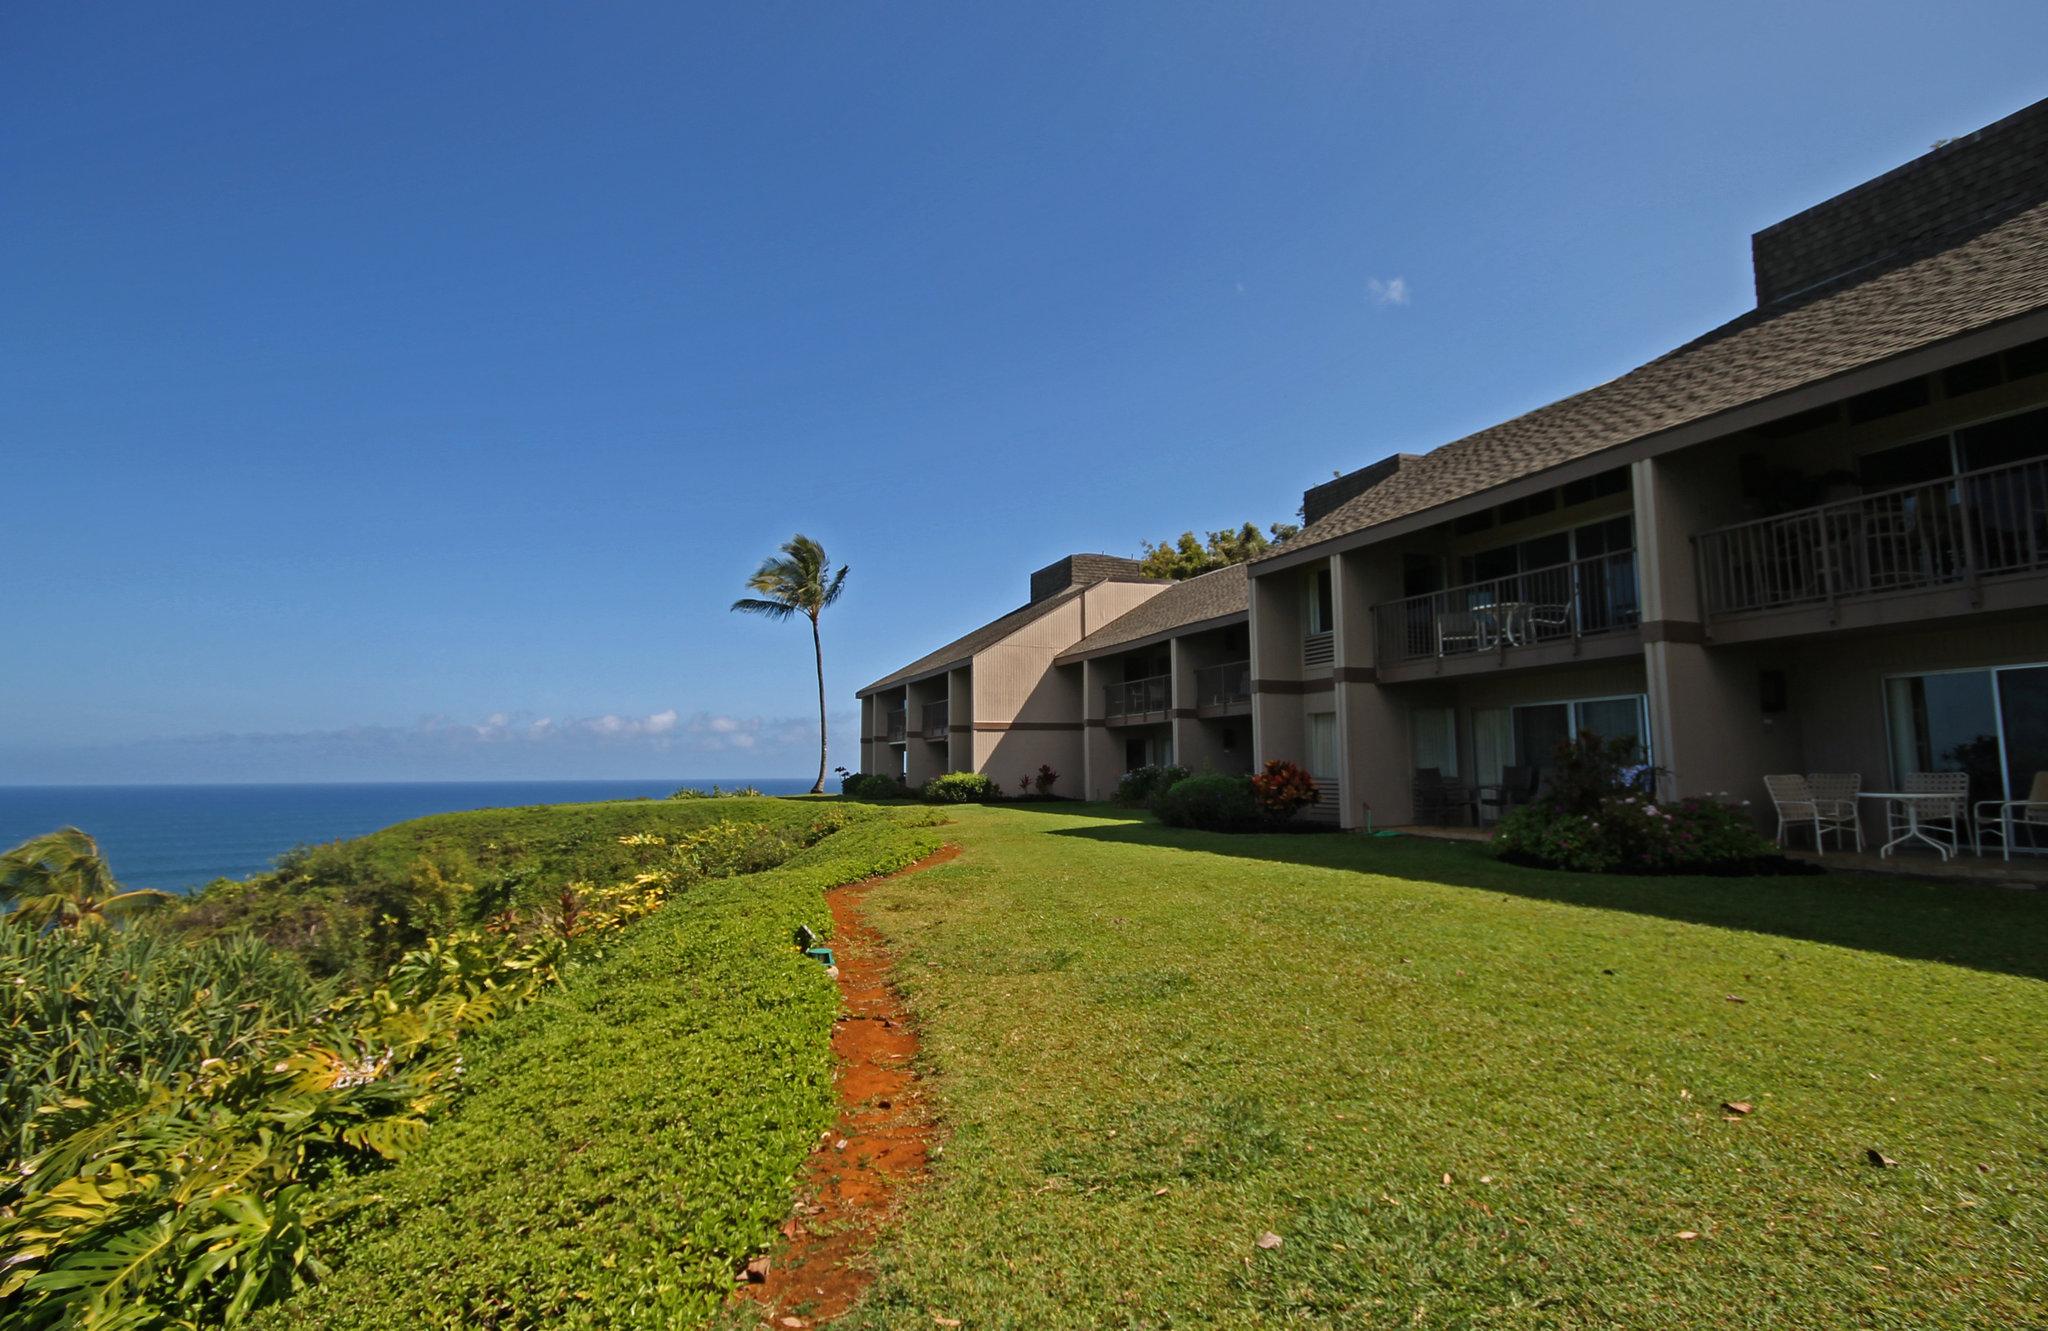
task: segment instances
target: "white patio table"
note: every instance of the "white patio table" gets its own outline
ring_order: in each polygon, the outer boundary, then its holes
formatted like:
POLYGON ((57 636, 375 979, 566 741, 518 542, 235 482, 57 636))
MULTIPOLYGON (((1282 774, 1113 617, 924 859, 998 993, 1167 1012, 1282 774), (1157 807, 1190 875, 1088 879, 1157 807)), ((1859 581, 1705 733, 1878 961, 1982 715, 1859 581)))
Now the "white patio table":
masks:
POLYGON ((1905 830, 1879 848, 1880 858, 1887 856, 1898 846, 1908 841, 1917 840, 1935 848, 1945 862, 1955 851, 1923 830, 1919 821, 1919 808, 1924 804, 1939 807, 1953 806, 1956 796, 1945 794, 1866 791, 1860 793, 1859 798, 1893 803, 1903 806, 1906 820, 1905 830))
POLYGON ((1529 601, 1499 601, 1489 606, 1474 606, 1471 611, 1492 621, 1496 635, 1512 647, 1522 645, 1522 637, 1527 628, 1523 622, 1533 607, 1529 601))

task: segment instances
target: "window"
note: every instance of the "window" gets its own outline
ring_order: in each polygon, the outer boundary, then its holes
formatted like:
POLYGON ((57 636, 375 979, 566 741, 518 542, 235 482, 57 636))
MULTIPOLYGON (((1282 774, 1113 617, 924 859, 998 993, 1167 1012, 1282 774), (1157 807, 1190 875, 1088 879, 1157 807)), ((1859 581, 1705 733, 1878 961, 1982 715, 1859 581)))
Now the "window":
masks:
POLYGON ((1858 461, 1859 476, 1867 490, 1884 490, 1938 480, 1951 475, 1954 469, 1954 459, 1949 437, 1945 435, 1864 454, 1858 461))
POLYGON ((1413 764, 1418 769, 1434 768, 1447 777, 1455 777, 1459 771, 1455 725, 1455 711, 1451 708, 1418 708, 1411 715, 1411 740, 1413 764))
POLYGON ((1308 610, 1308 633, 1312 635, 1332 632, 1334 625, 1333 585, 1330 569, 1317 570, 1313 577, 1308 610))
POLYGON ((1320 778, 1335 779, 1339 771, 1339 762, 1336 717, 1334 712, 1309 713, 1306 718, 1308 766, 1311 775, 1320 778))
POLYGON ((1962 469, 1973 470, 2003 465, 2048 455, 2048 408, 1996 419, 1958 431, 1957 436, 1959 458, 1962 469))
POLYGON ((1512 709, 1512 726, 1517 764, 1547 770, 1554 766, 1556 746, 1587 730, 1605 739, 1627 736, 1635 740, 1639 761, 1651 761, 1645 695, 1628 695, 1619 697, 1574 700, 1518 706, 1512 709))

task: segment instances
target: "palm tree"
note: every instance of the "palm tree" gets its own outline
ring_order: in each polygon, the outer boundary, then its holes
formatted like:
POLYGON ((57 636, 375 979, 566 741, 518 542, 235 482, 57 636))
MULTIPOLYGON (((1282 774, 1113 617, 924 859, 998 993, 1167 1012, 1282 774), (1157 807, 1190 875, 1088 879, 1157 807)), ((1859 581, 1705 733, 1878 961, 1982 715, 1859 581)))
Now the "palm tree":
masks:
POLYGON ((130 912, 171 900, 171 894, 150 889, 123 890, 112 874, 94 838, 77 828, 68 826, 25 842, 0 857, 0 900, 14 905, 13 916, 33 928, 105 928, 130 912))
POLYGON ((781 621, 801 612, 810 622, 817 668, 820 748, 818 774, 811 793, 823 793, 827 756, 825 691, 819 623, 820 614, 840 596, 849 569, 844 565, 828 577, 829 563, 821 544, 799 533, 781 547, 782 555, 765 559, 746 585, 762 596, 737 599, 730 608, 734 611, 762 615, 781 621))

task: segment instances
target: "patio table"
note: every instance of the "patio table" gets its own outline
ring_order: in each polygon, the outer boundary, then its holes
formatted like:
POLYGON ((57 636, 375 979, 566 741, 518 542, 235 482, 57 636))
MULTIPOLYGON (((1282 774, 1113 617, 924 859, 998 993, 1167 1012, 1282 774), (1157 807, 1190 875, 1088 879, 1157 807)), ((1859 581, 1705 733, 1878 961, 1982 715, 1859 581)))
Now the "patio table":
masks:
POLYGON ((1491 620, 1498 636, 1512 646, 1522 645, 1520 632, 1525 626, 1522 622, 1533 608, 1533 602, 1515 600, 1497 602, 1491 605, 1473 607, 1472 614, 1491 620))
POLYGON ((1940 808, 1952 808, 1956 799, 1954 795, 1922 793, 1867 791, 1859 794, 1862 799, 1884 801, 1903 806, 1906 819, 1905 830, 1879 848, 1880 858, 1886 857, 1898 846, 1909 841, 1918 840, 1936 849, 1945 863, 1954 853, 1951 848, 1928 834, 1920 826, 1918 810, 1923 803, 1940 808))

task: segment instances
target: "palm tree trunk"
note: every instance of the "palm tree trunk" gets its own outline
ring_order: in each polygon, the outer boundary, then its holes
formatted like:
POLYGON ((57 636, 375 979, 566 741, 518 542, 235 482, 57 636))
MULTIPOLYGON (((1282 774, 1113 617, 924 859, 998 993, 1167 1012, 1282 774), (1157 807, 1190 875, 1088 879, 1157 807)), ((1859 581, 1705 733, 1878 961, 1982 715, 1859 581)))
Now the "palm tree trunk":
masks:
POLYGON ((823 794, 827 755, 826 716, 826 702, 822 660, 822 650, 818 618, 811 615, 818 684, 819 732, 820 747, 818 773, 811 794, 823 794))

